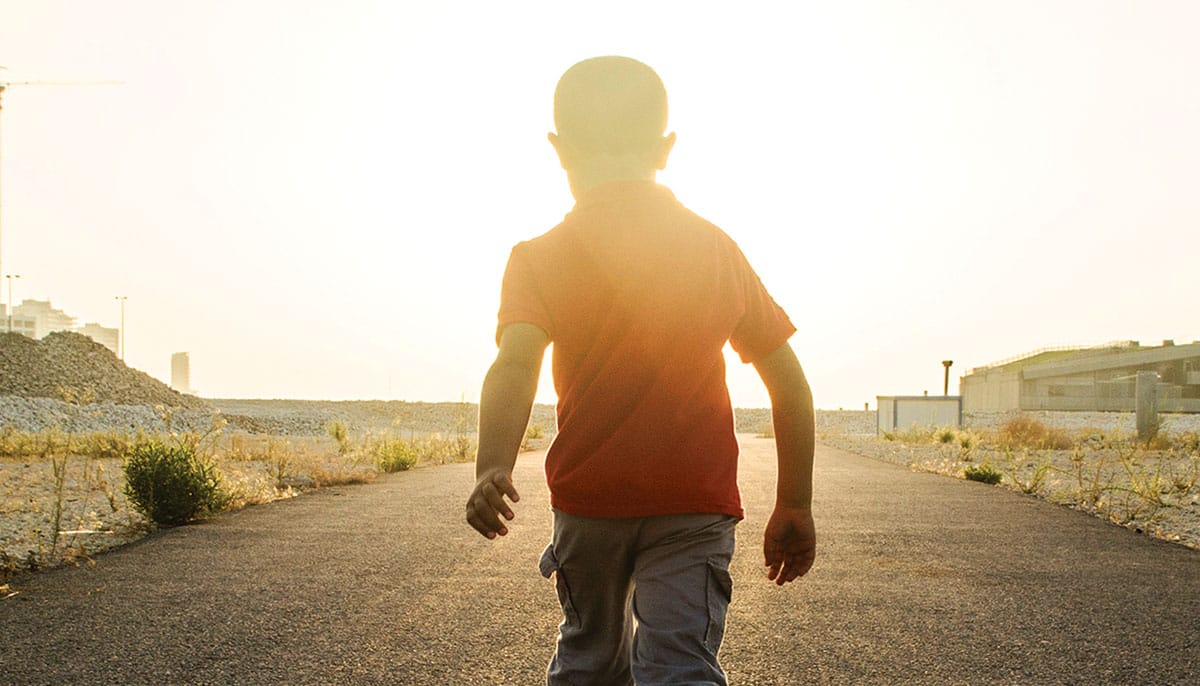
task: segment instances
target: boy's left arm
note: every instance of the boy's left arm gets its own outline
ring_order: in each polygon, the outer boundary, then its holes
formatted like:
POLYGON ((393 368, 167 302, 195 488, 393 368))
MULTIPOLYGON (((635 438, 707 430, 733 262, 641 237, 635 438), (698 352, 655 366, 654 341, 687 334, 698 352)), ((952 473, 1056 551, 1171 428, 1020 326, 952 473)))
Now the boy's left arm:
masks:
POLYGON ((549 337, 539 326, 526 323, 516 323, 505 327, 501 334, 499 352, 485 379, 481 394, 479 422, 479 445, 476 462, 476 483, 466 505, 466 521, 482 535, 490 539, 508 534, 508 529, 500 519, 512 520, 514 515, 505 497, 516 503, 520 498, 512 480, 512 472, 529 419, 538 384, 538 379, 549 337))

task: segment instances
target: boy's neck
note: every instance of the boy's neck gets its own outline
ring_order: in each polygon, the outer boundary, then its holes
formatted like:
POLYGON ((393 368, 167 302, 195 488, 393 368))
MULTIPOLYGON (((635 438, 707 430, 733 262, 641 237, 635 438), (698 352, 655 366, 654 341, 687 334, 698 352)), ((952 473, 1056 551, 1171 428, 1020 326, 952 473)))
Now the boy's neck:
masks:
POLYGON ((573 195, 577 201, 592 188, 610 183, 626 181, 656 181, 657 170, 652 167, 647 167, 643 162, 631 163, 628 159, 618 158, 599 158, 567 170, 568 181, 573 195))

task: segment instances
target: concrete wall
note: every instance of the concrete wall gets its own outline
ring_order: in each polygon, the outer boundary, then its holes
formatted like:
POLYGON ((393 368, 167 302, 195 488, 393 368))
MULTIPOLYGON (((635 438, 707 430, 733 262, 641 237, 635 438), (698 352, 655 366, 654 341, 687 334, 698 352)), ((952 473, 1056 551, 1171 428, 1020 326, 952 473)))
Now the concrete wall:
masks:
MULTIPOLYGON (((1019 409, 1023 411, 1048 410, 1065 411, 1095 411, 1134 412, 1136 408, 1135 398, 1068 398, 1022 397, 1019 409)), ((1161 394, 1158 398, 1158 411, 1169 413, 1200 413, 1200 399, 1176 398, 1164 398, 1161 394)))
POLYGON ((1200 368, 1200 344, 1194 344, 1114 351, 1086 350, 1076 356, 1023 366, 1015 365, 1006 368, 982 369, 962 378, 960 387, 965 411, 1059 410, 1092 411, 1135 411, 1134 378, 1139 371, 1156 371, 1161 379, 1155 390, 1159 410, 1165 412, 1200 412, 1200 386, 1195 369, 1200 368))
POLYGON ((963 409, 968 412, 989 411, 1008 411, 1020 409, 1021 379, 1019 371, 1009 371, 997 370, 965 376, 960 380, 960 392, 963 399, 963 409))

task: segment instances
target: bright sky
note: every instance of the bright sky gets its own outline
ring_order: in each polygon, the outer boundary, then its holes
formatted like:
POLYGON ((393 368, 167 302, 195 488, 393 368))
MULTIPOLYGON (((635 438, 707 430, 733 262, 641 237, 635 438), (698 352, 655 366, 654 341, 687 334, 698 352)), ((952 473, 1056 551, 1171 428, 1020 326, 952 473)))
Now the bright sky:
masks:
MULTIPOLYGON (((118 324, 117 295, 127 295, 127 363, 167 381, 171 352, 190 351, 193 384, 204 397, 475 399, 491 358, 500 279, 511 245, 552 228, 573 204, 546 134, 552 127, 552 91, 559 75, 579 59, 604 54, 632 55, 656 68, 667 86, 678 145, 662 180, 685 203, 732 234, 800 330, 792 341, 810 378, 818 408, 859 407, 879 395, 941 393, 942 359, 954 359, 953 374, 1039 347, 1135 339, 1147 344, 1200 340, 1200 2, 1180 1, 832 2, 436 2, 251 0, 80 2, 0 0, 0 81, 121 80, 116 86, 11 86, 3 95, 1 270, 21 274, 14 297, 47 299, 81 320, 118 324)), ((733 362, 729 379, 735 406, 767 406, 753 369, 733 362)), ((547 370, 539 400, 554 402, 547 370)))

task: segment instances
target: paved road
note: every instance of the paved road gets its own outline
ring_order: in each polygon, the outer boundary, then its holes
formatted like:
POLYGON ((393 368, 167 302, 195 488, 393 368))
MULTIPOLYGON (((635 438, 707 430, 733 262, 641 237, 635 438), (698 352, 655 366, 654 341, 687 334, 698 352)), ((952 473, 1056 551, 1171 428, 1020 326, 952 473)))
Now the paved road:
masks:
MULTIPOLYGON (((442 685, 541 683, 557 622, 553 586, 535 572, 537 556, 548 537, 549 513, 539 453, 521 457, 516 478, 524 496, 509 537, 490 544, 460 523, 462 503, 472 479, 472 465, 435 467, 389 476, 372 485, 336 488, 222 516, 206 523, 166 531, 99 558, 96 566, 20 577, 13 584, 20 594, 0 603, 0 683, 224 684, 343 683, 442 685)), ((817 502, 821 546, 817 566, 801 583, 780 590, 763 579, 758 542, 771 500, 774 469, 771 441, 745 440, 741 481, 748 512, 733 564, 736 587, 723 659, 733 684, 1196 684, 1200 674, 1200 553, 1142 537, 1087 516, 993 487, 922 474, 824 447, 818 451, 817 502)))

